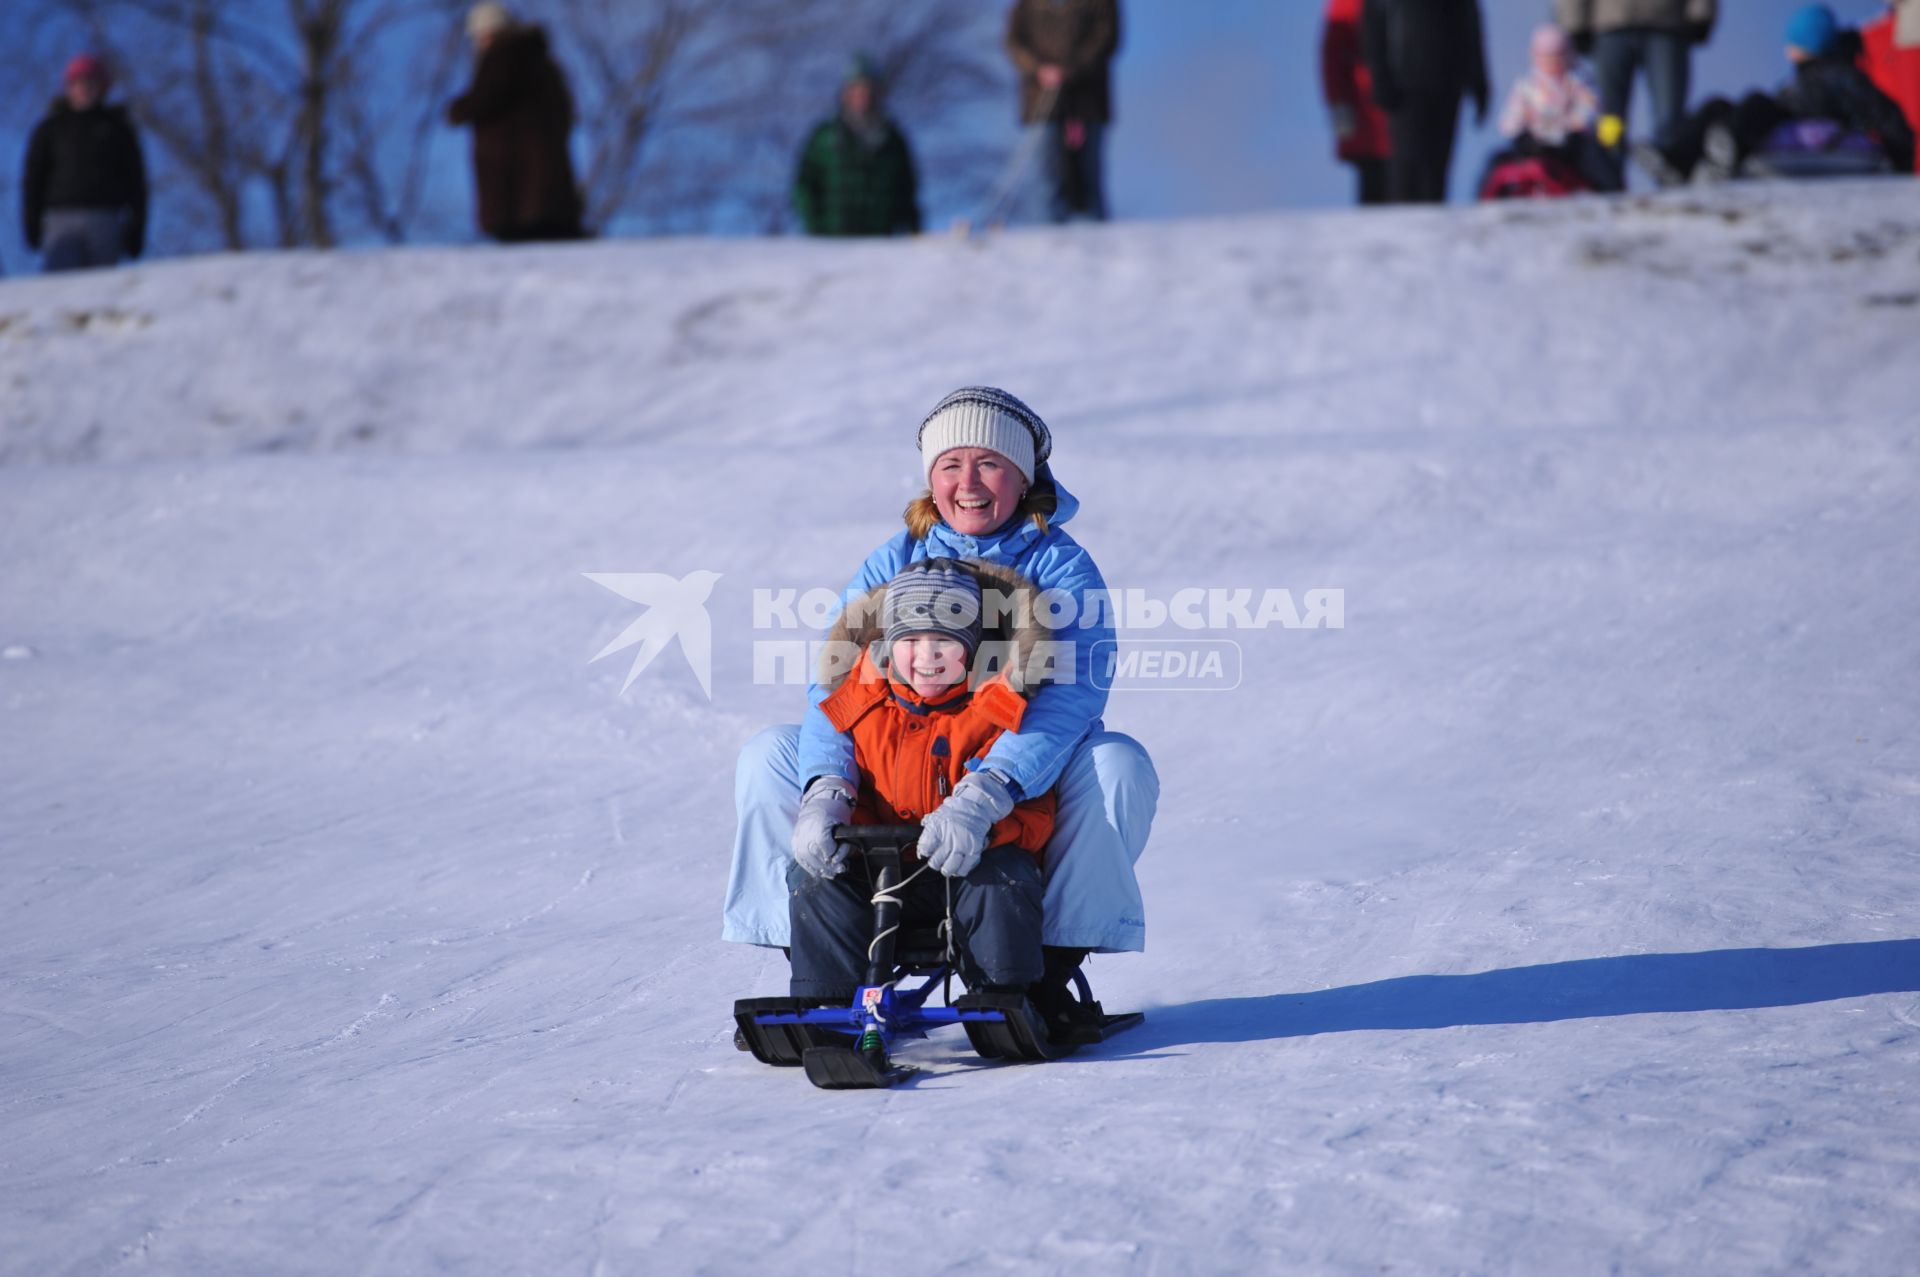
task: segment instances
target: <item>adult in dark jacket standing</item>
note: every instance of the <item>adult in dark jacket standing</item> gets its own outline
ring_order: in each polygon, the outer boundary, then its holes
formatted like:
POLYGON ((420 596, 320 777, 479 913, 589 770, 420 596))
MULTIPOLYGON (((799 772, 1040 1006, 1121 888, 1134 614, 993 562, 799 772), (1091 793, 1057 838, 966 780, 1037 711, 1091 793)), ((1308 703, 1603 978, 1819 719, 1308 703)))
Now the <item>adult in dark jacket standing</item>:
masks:
POLYGON ((1489 92, 1479 0, 1366 0, 1362 20, 1364 49, 1375 100, 1387 112, 1392 145, 1388 165, 1388 199, 1395 203, 1444 203, 1462 96, 1473 99, 1478 123, 1486 120, 1489 92))
POLYGON ((915 164, 903 133, 881 108, 881 78, 867 59, 856 57, 841 88, 838 113, 816 126, 803 147, 791 197, 807 233, 820 236, 880 236, 921 231, 915 164))
POLYGON ((1020 77, 1020 110, 1023 123, 1047 129, 1045 153, 1050 196, 1049 213, 1054 222, 1064 222, 1077 214, 1104 221, 1109 214, 1104 190, 1103 149, 1105 133, 1113 120, 1110 64, 1120 44, 1120 19, 1117 0, 1016 0, 1008 19, 1004 46, 1020 77))
POLYGON ((102 60, 84 53, 67 64, 63 94, 30 136, 22 184, 23 231, 28 247, 41 252, 47 271, 106 266, 142 255, 149 202, 144 163, 137 133, 125 107, 104 102, 112 81, 102 60))
POLYGON ((552 58, 545 32, 538 27, 518 25, 503 4, 485 0, 471 9, 466 25, 477 55, 472 83, 448 108, 448 121, 472 126, 477 220, 484 233, 502 242, 575 239, 583 237, 581 204, 568 147, 575 109, 563 74, 552 58))
POLYGON ((1717 17, 1717 0, 1556 0, 1556 20, 1580 52, 1593 54, 1603 117, 1601 140, 1612 146, 1623 136, 1635 73, 1644 72, 1654 112, 1653 138, 1657 145, 1669 145, 1688 105, 1691 48, 1709 40, 1717 17), (1618 126, 1606 125, 1606 120, 1619 120, 1618 126))

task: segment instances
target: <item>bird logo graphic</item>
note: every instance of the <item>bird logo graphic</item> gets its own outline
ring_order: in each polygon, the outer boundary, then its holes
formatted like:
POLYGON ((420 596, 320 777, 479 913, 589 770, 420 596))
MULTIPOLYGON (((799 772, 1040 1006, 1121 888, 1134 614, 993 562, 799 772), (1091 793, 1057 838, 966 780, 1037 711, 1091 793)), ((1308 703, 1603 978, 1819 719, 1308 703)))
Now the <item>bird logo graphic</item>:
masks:
POLYGON ((638 644, 638 648, 622 689, 624 693, 655 658, 676 638, 706 696, 711 699, 711 624, 705 605, 721 574, 701 569, 678 579, 662 573, 582 573, 586 578, 648 609, 591 659, 591 663, 638 644))

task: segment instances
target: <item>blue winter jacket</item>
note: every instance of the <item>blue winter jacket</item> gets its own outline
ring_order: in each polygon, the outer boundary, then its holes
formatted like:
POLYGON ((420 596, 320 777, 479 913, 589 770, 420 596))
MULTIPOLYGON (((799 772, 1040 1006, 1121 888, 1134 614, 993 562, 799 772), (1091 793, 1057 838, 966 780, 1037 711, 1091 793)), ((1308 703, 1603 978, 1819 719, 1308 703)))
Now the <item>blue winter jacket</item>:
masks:
MULTIPOLYGON (((1116 638, 1109 606, 1088 607, 1089 594, 1105 599, 1106 586, 1090 555, 1061 527, 1079 510, 1078 501, 1056 479, 1057 507, 1044 534, 1026 517, 979 538, 960 534, 942 521, 921 541, 904 529, 870 555, 844 592, 842 606, 890 580, 909 563, 939 557, 981 560, 1013 569, 1042 590, 1060 590, 1072 595, 1079 607, 1073 622, 1050 633, 1050 640, 1073 644, 1074 668, 1068 682, 1064 662, 1059 667, 1061 681, 1045 684, 1033 692, 1019 731, 1003 733, 979 765, 1005 775, 1015 786, 1017 798, 1036 796, 1053 787, 1073 750, 1091 732, 1099 731, 1108 693, 1092 679, 1094 645, 1116 638)), ((816 680, 809 688, 809 707, 800 726, 798 774, 804 785, 822 775, 838 775, 858 785, 852 738, 835 730, 819 706, 827 691, 816 680)))

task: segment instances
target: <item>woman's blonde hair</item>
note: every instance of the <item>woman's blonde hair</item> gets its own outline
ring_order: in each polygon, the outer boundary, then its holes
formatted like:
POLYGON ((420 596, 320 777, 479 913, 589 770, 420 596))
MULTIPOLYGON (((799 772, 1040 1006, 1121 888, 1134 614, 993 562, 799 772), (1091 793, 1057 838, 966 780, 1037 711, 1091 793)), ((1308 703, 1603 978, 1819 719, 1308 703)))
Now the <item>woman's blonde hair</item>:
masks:
MULTIPOLYGON (((1015 513, 1015 518, 1028 517, 1043 536, 1048 530, 1048 519, 1057 509, 1057 494, 1050 476, 1043 467, 1042 473, 1022 496, 1015 513)), ((914 540, 924 540, 942 519, 930 489, 926 489, 909 503, 904 512, 904 519, 914 540)))

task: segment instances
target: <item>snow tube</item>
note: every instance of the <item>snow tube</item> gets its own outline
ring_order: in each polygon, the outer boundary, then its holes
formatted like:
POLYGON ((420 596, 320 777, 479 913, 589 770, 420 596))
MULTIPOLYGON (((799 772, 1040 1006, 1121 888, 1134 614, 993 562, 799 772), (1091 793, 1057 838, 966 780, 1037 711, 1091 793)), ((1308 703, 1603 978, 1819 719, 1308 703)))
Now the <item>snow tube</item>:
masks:
POLYGON ((1790 122, 1776 129, 1742 166, 1742 176, 1759 177, 1814 178, 1860 176, 1891 172, 1893 167, 1879 144, 1870 136, 1825 119, 1810 119, 1790 122))

